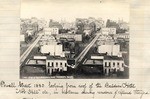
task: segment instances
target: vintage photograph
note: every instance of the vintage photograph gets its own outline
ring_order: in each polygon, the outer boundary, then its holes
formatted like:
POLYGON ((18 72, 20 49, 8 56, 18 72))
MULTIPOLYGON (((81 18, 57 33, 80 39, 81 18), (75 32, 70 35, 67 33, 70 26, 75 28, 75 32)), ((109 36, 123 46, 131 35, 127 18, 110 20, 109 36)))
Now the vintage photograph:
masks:
POLYGON ((129 52, 130 34, 129 19, 130 15, 129 10, 129 0, 21 0, 20 35, 20 78, 23 79, 87 79, 129 79, 129 72, 130 68, 129 63, 129 52))

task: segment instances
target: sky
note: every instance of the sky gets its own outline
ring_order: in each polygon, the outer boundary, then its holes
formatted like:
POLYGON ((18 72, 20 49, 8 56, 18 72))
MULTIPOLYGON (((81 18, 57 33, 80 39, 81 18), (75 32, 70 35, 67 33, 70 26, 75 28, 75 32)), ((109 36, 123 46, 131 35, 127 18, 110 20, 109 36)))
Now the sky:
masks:
POLYGON ((75 18, 86 18, 90 17, 101 18, 105 20, 109 18, 110 19, 115 20, 122 19, 128 22, 129 20, 129 4, 128 0, 22 0, 21 5, 21 18, 30 18, 32 17, 43 18, 47 20, 52 19, 59 21, 62 20, 70 21, 70 22, 75 20, 75 18))

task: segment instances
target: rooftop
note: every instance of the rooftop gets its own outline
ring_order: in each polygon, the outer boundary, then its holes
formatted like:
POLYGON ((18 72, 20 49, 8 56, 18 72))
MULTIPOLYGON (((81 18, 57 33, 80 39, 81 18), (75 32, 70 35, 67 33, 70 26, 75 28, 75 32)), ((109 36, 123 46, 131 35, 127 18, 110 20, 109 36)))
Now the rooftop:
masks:
POLYGON ((118 35, 129 35, 129 33, 117 33, 119 34, 115 34, 115 36, 118 35))
POLYGON ((83 64, 103 64, 103 62, 99 60, 85 60, 87 61, 83 64))
POLYGON ((102 53, 94 52, 96 53, 92 53, 91 56, 104 56, 108 54, 106 53, 102 53))
POLYGON ((122 57, 114 56, 104 56, 104 60, 123 60, 123 58, 122 57))
POLYGON ((64 57, 56 56, 49 56, 51 55, 47 56, 47 60, 68 60, 64 57))

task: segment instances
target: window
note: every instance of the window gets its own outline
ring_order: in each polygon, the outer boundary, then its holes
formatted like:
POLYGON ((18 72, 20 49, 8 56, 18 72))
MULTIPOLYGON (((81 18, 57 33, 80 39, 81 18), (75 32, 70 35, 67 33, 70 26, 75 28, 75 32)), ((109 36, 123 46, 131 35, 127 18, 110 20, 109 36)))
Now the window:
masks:
POLYGON ((50 63, 48 61, 48 67, 50 67, 50 63))
POLYGON ((122 64, 122 68, 124 66, 123 62, 122 64))
POLYGON ((109 66, 111 66, 111 62, 109 62, 109 66))
POLYGON ((52 67, 54 65, 52 61, 52 67))
POLYGON ((56 67, 58 67, 58 62, 56 62, 56 67))
POLYGON ((59 68, 58 67, 57 72, 59 72, 59 68))
POLYGON ((60 67, 62 67, 62 62, 60 62, 60 67))
POLYGON ((105 66, 107 66, 107 62, 105 62, 105 66))
POLYGON ((115 66, 115 62, 113 62, 113 66, 115 66))
POLYGON ((65 62, 65 67, 67 67, 67 64, 65 62))
POLYGON ((119 69, 119 62, 117 64, 119 69))
POLYGON ((110 74, 110 70, 109 68, 109 72, 110 74))

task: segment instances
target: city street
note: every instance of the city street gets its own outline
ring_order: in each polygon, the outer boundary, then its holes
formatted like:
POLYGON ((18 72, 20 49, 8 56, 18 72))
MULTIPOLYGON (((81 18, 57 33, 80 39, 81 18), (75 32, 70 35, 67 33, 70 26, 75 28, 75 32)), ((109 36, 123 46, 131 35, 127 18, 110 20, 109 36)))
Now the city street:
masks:
POLYGON ((40 39, 42 35, 43 34, 38 34, 38 37, 37 38, 27 49, 20 57, 20 67, 23 63, 24 61, 25 63, 25 60, 35 46, 38 42, 40 39))
POLYGON ((108 27, 103 25, 104 21, 101 19, 97 19, 88 17, 90 18, 84 19, 76 18, 75 22, 69 23, 67 22, 63 23, 53 20, 48 21, 48 27, 44 25, 47 23, 43 20, 41 21, 35 18, 31 18, 31 20, 29 21, 25 19, 21 21, 23 22, 22 26, 22 35, 29 35, 25 37, 28 43, 24 42, 21 43, 20 48, 21 55, 20 58, 20 78, 29 77, 53 77, 57 76, 64 77, 68 76, 72 78, 102 78, 128 78, 128 72, 129 68, 127 68, 129 63, 129 56, 128 52, 129 46, 128 39, 129 41, 129 34, 119 28, 120 30, 116 27, 113 28, 109 26, 109 24, 117 26, 121 23, 114 22, 113 24, 108 20, 108 27), (44 64, 40 65, 41 60, 44 64), (38 25, 43 27, 39 29, 38 25), (32 26, 30 21, 33 21, 32 26), (118 32, 123 31, 123 34, 118 32), (38 32, 34 32, 35 29, 38 32), (29 37, 29 42, 28 40, 29 37), (39 58, 34 58, 37 57, 39 58))
POLYGON ((76 67, 75 68, 78 66, 85 56, 90 49, 94 44, 99 37, 100 35, 100 33, 97 33, 95 38, 89 43, 90 44, 85 47, 85 48, 79 55, 75 60, 76 62, 76 67))

